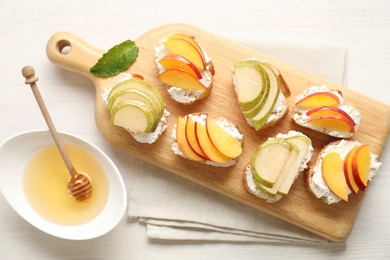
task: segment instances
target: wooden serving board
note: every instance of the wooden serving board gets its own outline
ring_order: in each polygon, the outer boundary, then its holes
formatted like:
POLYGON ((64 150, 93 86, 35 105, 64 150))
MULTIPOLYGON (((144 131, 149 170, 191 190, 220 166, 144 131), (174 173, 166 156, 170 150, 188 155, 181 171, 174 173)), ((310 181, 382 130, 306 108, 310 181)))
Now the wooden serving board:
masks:
POLYGON ((332 205, 328 205, 312 196, 305 188, 305 174, 301 174, 286 197, 274 204, 269 204, 247 192, 243 184, 243 170, 257 147, 269 137, 292 130, 301 131, 312 139, 315 150, 312 160, 313 163, 322 147, 335 139, 314 131, 297 126, 292 120, 291 111, 296 95, 309 86, 326 84, 328 87, 341 90, 346 102, 355 105, 362 114, 361 126, 355 136, 356 140, 369 144, 373 152, 380 155, 384 148, 390 128, 390 106, 382 103, 322 78, 315 76, 255 51, 189 25, 183 24, 168 24, 149 31, 135 41, 140 50, 137 60, 126 72, 143 75, 146 81, 155 86, 163 95, 167 108, 171 114, 168 120, 168 129, 158 141, 151 145, 138 143, 124 130, 111 124, 108 110, 103 105, 101 95, 105 89, 115 85, 120 75, 110 78, 98 78, 89 73, 89 68, 94 65, 104 52, 70 33, 61 32, 52 36, 47 45, 47 54, 50 60, 64 68, 85 76, 92 80, 96 89, 95 119, 99 130, 110 144, 139 158, 220 193, 333 241, 343 241, 348 237, 365 194, 361 192, 357 196, 351 195, 348 202, 342 202, 332 205), (154 49, 159 40, 174 32, 180 32, 194 36, 207 51, 215 66, 214 87, 209 97, 193 105, 184 106, 173 101, 166 90, 166 86, 157 80, 158 72, 155 60, 154 49), (241 112, 232 84, 232 67, 234 61, 248 58, 266 59, 280 70, 290 87, 292 95, 288 99, 290 113, 275 127, 257 132, 247 124, 241 112), (190 161, 173 154, 170 149, 172 142, 171 134, 178 115, 182 116, 194 112, 206 112, 215 117, 225 117, 238 126, 244 136, 244 150, 237 164, 229 168, 217 168, 190 161))

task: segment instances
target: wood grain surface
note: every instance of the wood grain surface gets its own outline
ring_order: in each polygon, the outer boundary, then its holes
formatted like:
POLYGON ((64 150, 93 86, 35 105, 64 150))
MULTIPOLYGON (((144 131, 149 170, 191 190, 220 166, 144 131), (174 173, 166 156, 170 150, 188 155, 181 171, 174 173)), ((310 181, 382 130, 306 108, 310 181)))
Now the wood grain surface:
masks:
POLYGON ((387 139, 390 127, 390 106, 358 93, 322 78, 315 76, 257 52, 187 24, 168 24, 149 31, 135 41, 140 50, 137 61, 125 72, 142 74, 146 81, 158 88, 164 98, 167 108, 171 114, 168 120, 168 129, 158 141, 151 145, 138 143, 124 130, 111 124, 108 111, 103 105, 101 95, 105 89, 115 85, 120 75, 106 79, 94 77, 88 70, 101 56, 103 51, 70 33, 62 32, 53 35, 47 44, 47 54, 50 60, 64 68, 85 76, 92 80, 96 89, 95 120, 99 130, 106 140, 114 146, 133 155, 201 185, 209 188, 257 209, 261 210, 333 241, 344 241, 351 231, 365 193, 349 197, 350 201, 328 206, 310 194, 305 187, 305 175, 301 174, 286 197, 276 204, 268 204, 248 193, 243 186, 242 173, 254 150, 269 137, 292 130, 301 131, 312 139, 315 150, 312 161, 313 163, 322 147, 335 139, 308 129, 297 126, 292 120, 291 111, 296 95, 309 86, 326 84, 328 87, 341 90, 346 103, 353 104, 362 114, 361 125, 354 138, 363 143, 368 143, 374 153, 381 155, 387 139), (193 105, 184 106, 171 100, 164 84, 157 80, 158 71, 155 60, 153 47, 157 45, 159 40, 174 32, 181 32, 195 36, 211 57, 215 67, 214 85, 211 96, 193 105), (247 124, 241 112, 233 89, 231 69, 234 61, 246 58, 255 58, 266 59, 280 70, 289 85, 292 95, 287 99, 291 112, 275 127, 257 132, 247 124), (173 139, 171 138, 172 128, 178 117, 192 112, 205 112, 214 117, 225 117, 238 126, 244 136, 244 150, 236 166, 228 168, 218 168, 196 163, 174 155, 170 149, 173 139))

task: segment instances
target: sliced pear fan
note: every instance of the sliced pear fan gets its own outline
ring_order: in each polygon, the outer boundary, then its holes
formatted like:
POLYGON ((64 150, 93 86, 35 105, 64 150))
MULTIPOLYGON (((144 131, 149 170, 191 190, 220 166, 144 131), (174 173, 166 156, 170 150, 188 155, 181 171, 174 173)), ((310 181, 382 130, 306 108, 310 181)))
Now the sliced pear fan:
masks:
POLYGON ((140 101, 131 99, 126 99, 117 104, 112 110, 111 120, 114 125, 120 126, 133 133, 137 133, 142 132, 147 133, 152 132, 155 120, 153 113, 149 107, 144 103, 140 101))
POLYGON ((282 185, 290 172, 291 168, 295 162, 300 150, 299 149, 298 147, 291 143, 289 143, 291 147, 291 149, 287 158, 285 162, 280 164, 284 166, 282 167, 279 173, 277 173, 277 177, 274 183, 271 188, 266 186, 259 183, 258 182, 257 187, 265 193, 272 196, 276 194, 279 190, 282 185))
POLYGON ((307 167, 307 164, 311 157, 313 149, 311 145, 311 140, 306 136, 298 132, 291 131, 288 135, 278 135, 277 137, 268 139, 267 141, 260 145, 253 155, 250 163, 251 177, 249 177, 259 191, 256 191, 250 188, 250 192, 255 195, 267 200, 267 202, 276 202, 283 196, 287 195, 291 187, 303 169, 307 167), (256 195, 260 191, 261 195, 256 195))
MULTIPOLYGON (((111 109, 121 102, 122 100, 131 99, 137 100, 142 102, 148 106, 156 117, 157 118, 160 113, 160 109, 159 106, 154 99, 149 97, 148 95, 141 91, 134 89, 126 89, 119 92, 112 96, 113 97, 108 100, 107 108, 111 111, 111 109)), ((159 120, 155 120, 154 128, 158 124, 159 120)))
POLYGON ((299 175, 300 173, 300 167, 305 158, 307 152, 310 148, 311 144, 311 140, 307 137, 298 135, 299 136, 292 137, 287 139, 287 142, 293 145, 299 149, 299 152, 293 164, 291 165, 287 174, 281 185, 278 189, 278 194, 283 195, 287 195, 292 185, 299 175))
POLYGON ((272 187, 274 184, 283 166, 289 155, 292 148, 290 144, 285 141, 281 139, 272 139, 268 140, 259 147, 253 156, 251 162, 250 162, 253 175, 255 180, 267 187, 272 187))
POLYGON ((269 80, 270 89, 269 92, 268 96, 265 101, 258 114, 251 118, 254 126, 256 130, 260 129, 265 125, 268 118, 272 112, 275 104, 280 92, 280 85, 276 74, 270 67, 264 66, 263 67, 264 69, 267 73, 269 80))
POLYGON ((165 104, 163 99, 158 90, 153 87, 153 86, 142 80, 136 79, 137 78, 133 78, 124 81, 118 84, 112 88, 109 94, 108 99, 108 100, 117 93, 123 90, 129 89, 133 89, 138 90, 146 94, 146 95, 154 100, 157 105, 158 103, 160 114, 159 112, 160 117, 163 113, 165 108, 165 104))
POLYGON ((118 84, 111 89, 108 95, 106 108, 111 112, 111 122, 115 125, 123 127, 133 135, 140 133, 150 133, 156 130, 165 109, 165 104, 159 92, 152 86, 140 79, 133 78, 124 81, 118 84))
POLYGON ((268 62, 254 59, 235 61, 233 73, 234 74, 233 81, 236 94, 239 101, 240 107, 244 116, 250 125, 255 128, 256 131, 261 129, 271 122, 279 120, 287 111, 287 106, 285 101, 283 98, 290 95, 289 89, 285 81, 279 71, 268 62), (269 120, 271 114, 275 113, 276 116, 269 120), (275 106, 276 102, 281 102, 281 105, 275 106))

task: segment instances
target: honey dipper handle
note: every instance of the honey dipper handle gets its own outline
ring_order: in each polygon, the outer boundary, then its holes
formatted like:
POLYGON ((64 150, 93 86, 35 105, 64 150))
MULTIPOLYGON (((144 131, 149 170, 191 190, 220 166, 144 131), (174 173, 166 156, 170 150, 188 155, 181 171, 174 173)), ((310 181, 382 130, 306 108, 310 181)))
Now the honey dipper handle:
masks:
POLYGON ((42 97, 36 84, 36 82, 39 79, 35 75, 35 71, 33 67, 29 66, 25 66, 22 70, 22 74, 26 79, 25 83, 30 85, 37 102, 45 120, 49 128, 51 134, 55 142, 64 161, 69 172, 72 177, 77 173, 73 166, 69 157, 63 145, 59 135, 55 127, 48 111, 42 97))
POLYGON ((54 63, 61 67, 94 80, 96 79, 92 73, 90 72, 90 68, 95 65, 99 58, 103 55, 103 51, 97 48, 80 38, 73 34, 66 32, 58 32, 51 37, 48 42, 46 48, 46 52, 49 59, 54 63))

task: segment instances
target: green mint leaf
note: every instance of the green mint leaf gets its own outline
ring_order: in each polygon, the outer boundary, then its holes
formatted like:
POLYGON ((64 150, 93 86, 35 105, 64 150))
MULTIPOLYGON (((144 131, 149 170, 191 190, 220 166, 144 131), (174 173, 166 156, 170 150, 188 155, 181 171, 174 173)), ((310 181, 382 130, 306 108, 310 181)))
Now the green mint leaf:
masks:
POLYGON ((134 41, 127 40, 113 47, 106 52, 98 61, 94 66, 90 68, 90 72, 99 77, 109 77, 114 76, 127 69, 130 65, 134 63, 138 55, 139 49, 136 45, 134 41))

